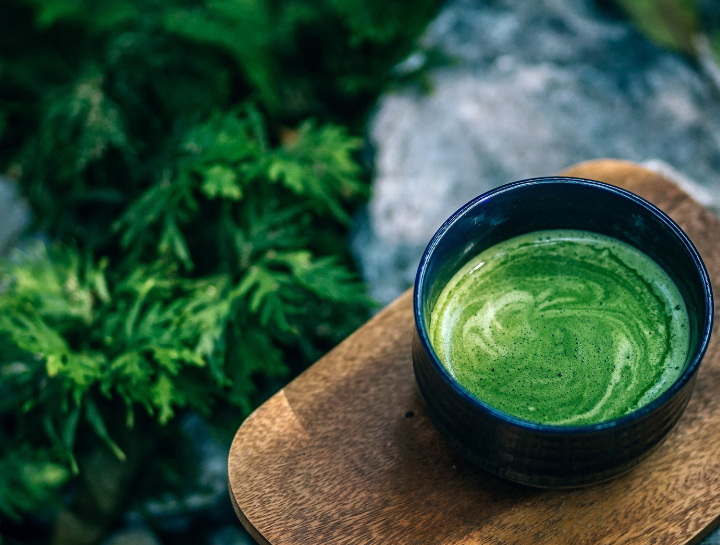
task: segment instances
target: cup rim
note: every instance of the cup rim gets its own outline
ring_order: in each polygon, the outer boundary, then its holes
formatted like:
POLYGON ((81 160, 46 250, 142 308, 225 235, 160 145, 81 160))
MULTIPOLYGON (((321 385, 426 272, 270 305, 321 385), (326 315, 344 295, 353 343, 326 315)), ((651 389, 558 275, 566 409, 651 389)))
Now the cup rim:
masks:
POLYGON ((575 177, 552 176, 526 179, 506 184, 479 195, 461 207, 448 218, 437 231, 423 253, 415 279, 413 298, 413 306, 415 325, 420 342, 436 370, 455 392, 478 409, 494 417, 520 428, 535 432, 566 435, 588 433, 617 428, 635 421, 653 412, 673 397, 691 380, 705 355, 712 331, 714 310, 713 295, 709 275, 704 263, 692 241, 674 221, 656 206, 631 192, 606 183, 575 177), (705 307, 703 312, 705 326, 701 333, 700 341, 691 360, 677 380, 657 398, 645 405, 621 417, 592 424, 565 426, 532 422, 501 411, 473 396, 451 376, 433 349, 424 323, 421 296, 429 263, 446 232, 462 217, 477 205, 504 193, 531 186, 548 185, 554 183, 567 183, 589 187, 609 192, 634 202, 667 226, 689 253, 699 274, 703 286, 705 307))

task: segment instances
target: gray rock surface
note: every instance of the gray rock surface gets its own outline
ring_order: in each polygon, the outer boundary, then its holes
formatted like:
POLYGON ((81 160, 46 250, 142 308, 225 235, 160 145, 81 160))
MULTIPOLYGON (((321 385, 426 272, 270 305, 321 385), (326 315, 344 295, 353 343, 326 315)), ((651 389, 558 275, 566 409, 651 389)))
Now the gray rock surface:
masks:
POLYGON ((141 526, 122 530, 114 534, 103 543, 103 545, 161 545, 161 543, 155 535, 148 528, 141 526))
POLYGON ((127 528, 152 527, 164 545, 180 545, 199 543, 209 545, 251 545, 255 542, 240 524, 229 499, 227 486, 229 443, 223 435, 217 433, 198 413, 188 412, 179 417, 184 438, 175 450, 174 455, 183 463, 175 469, 183 475, 184 482, 182 488, 145 501, 140 507, 125 513, 124 522, 127 528))
POLYGON ((720 529, 713 532, 703 540, 701 541, 699 545, 720 545, 720 529))
POLYGON ((238 522, 236 526, 225 526, 210 536, 208 543, 208 545, 256 545, 255 540, 250 537, 245 530, 240 527, 238 522))
MULTIPOLYGON (((386 304, 413 283, 419 257, 434 232, 450 214, 468 200, 498 185, 525 178, 550 175, 576 162, 605 156, 642 162, 652 160, 649 166, 677 176, 704 204, 716 207, 720 190, 720 95, 717 88, 685 59, 648 43, 630 24, 599 12, 590 0, 495 0, 453 0, 441 11, 421 41, 423 51, 439 51, 457 62, 428 72, 434 89, 426 95, 411 87, 382 96, 369 126, 369 137, 375 149, 375 181, 367 212, 358 218, 352 244, 372 296, 386 304)), ((431 56, 420 51, 398 68, 402 71, 415 69, 431 56)))
POLYGON ((19 199, 14 183, 0 175, 0 252, 6 250, 11 242, 16 239, 27 225, 30 217, 28 207, 23 201, 19 199))
POLYGON ((195 478, 188 480, 184 487, 182 496, 168 493, 166 496, 149 500, 143 506, 144 515, 153 521, 154 525, 165 530, 179 532, 183 531, 209 510, 217 509, 220 504, 226 504, 228 499, 227 480, 227 461, 230 450, 216 441, 213 437, 210 427, 200 415, 193 413, 187 413, 182 418, 181 426, 188 444, 193 445, 193 451, 195 478))

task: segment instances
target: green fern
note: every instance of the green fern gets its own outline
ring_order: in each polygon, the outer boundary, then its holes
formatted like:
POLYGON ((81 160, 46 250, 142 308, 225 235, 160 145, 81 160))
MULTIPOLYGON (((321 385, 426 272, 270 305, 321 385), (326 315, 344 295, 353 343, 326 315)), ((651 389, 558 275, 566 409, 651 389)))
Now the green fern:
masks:
MULTIPOLYGON (((358 326, 372 305, 351 265, 345 239, 352 212, 368 196, 367 173, 357 161, 363 142, 355 136, 369 107, 387 82, 391 67, 415 47, 413 42, 439 1, 365 0, 157 0, 7 0, 0 16, 0 171, 16 179, 33 210, 32 237, 0 263, 0 521, 62 505, 60 490, 88 469, 92 453, 103 452, 126 465, 129 480, 138 469, 138 442, 152 449, 157 437, 176 437, 173 419, 186 409, 211 417, 216 409, 233 416, 235 428, 273 386, 302 369, 358 326)), ((92 524, 107 525, 117 513, 110 512, 92 524)))

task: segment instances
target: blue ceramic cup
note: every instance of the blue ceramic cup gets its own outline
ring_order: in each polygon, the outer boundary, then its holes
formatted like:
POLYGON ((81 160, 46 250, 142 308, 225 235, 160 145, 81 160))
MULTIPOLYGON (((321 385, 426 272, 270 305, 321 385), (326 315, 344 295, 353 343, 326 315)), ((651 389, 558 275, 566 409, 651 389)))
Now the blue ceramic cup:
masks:
POLYGON ((690 399, 700 364, 709 342, 713 318, 713 299, 708 273, 695 247, 682 230, 658 208, 632 193, 600 182, 573 178, 552 177, 526 180, 506 185, 484 194, 469 202, 449 218, 431 240, 420 262, 414 292, 415 327, 412 351, 415 376, 430 417, 440 432, 460 453, 485 470, 512 481, 539 487, 573 487, 587 485, 609 479, 632 469, 658 447, 679 419, 690 399), (428 328, 431 311, 443 287, 464 264, 482 251, 500 242, 525 233, 549 229, 575 229, 595 232, 619 239, 641 250, 659 264, 675 282, 686 304, 689 317, 690 347, 685 369, 676 382, 655 400, 622 417, 590 425, 562 426, 533 423, 507 414, 480 401, 456 382, 441 363, 429 340, 428 328))

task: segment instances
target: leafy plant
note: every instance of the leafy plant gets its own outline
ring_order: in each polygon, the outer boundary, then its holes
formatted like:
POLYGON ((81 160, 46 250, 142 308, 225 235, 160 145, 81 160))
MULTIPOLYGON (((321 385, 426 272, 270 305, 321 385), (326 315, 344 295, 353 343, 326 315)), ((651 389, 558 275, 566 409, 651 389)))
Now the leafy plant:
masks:
POLYGON ((710 82, 720 89, 720 13, 711 2, 692 0, 613 0, 623 10, 643 34, 659 45, 678 52, 695 60, 702 71, 710 82))
POLYGON ((699 32, 699 9, 695 0, 616 0, 643 32, 659 44, 689 54, 694 54, 695 50, 692 38, 699 32))
MULTIPOLYGON (((343 238, 353 210, 367 195, 366 174, 356 160, 363 141, 350 134, 387 80, 390 67, 407 54, 435 7, 435 0, 407 4, 399 0, 206 0, 101 0, 8 0, 0 20, 0 169, 18 181, 34 212, 33 231, 42 235, 24 241, 0 266, 0 520, 64 504, 59 491, 93 467, 89 460, 102 451, 122 465, 127 483, 139 469, 159 430, 186 408, 209 416, 219 407, 234 409, 239 421, 263 398, 262 384, 288 378, 358 326, 371 304, 352 269, 343 238)), ((83 486, 65 506, 78 519, 94 517, 98 533, 112 521, 124 500, 93 516, 81 513, 83 486)))

